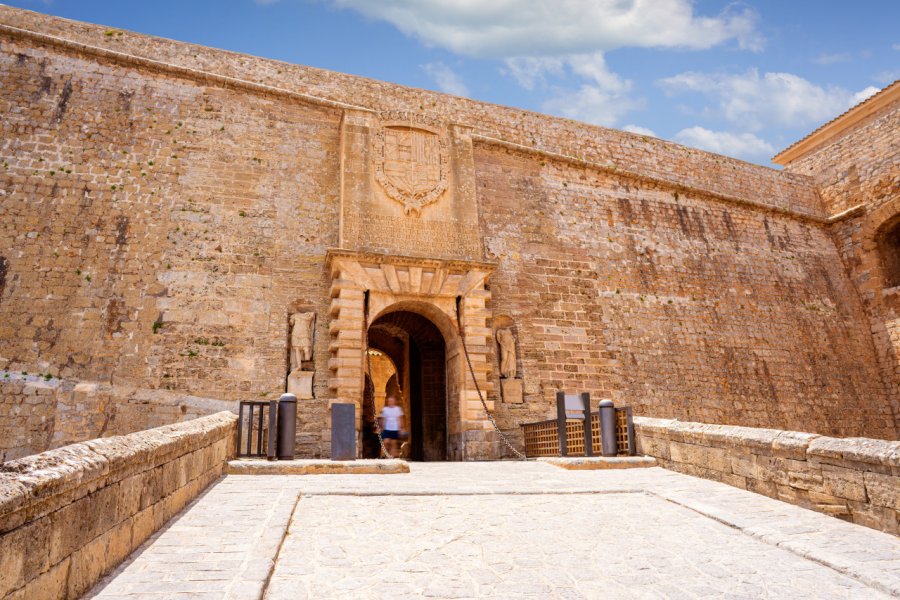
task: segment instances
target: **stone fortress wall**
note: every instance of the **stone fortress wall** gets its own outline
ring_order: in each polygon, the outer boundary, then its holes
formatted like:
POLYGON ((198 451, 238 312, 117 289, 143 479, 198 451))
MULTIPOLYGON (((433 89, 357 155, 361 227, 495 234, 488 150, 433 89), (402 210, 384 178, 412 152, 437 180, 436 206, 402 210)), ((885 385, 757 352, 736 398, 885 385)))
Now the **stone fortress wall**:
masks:
MULTIPOLYGON (((1 406, 9 413, 24 379, 44 374, 88 395, 82 404, 109 415, 117 434, 217 410, 240 399, 272 399, 283 390, 292 312, 316 312, 313 397, 298 406, 298 454, 327 456, 328 401, 354 391, 337 372, 349 361, 334 344, 348 315, 357 320, 357 291, 343 291, 326 264, 330 248, 489 262, 496 265, 471 309, 485 315, 478 369, 502 427, 516 433, 518 423, 551 415, 555 389, 584 390, 634 406, 638 415, 834 434, 897 437, 897 374, 870 331, 871 308, 845 271, 846 247, 829 219, 844 206, 819 199, 816 180, 796 168, 780 172, 659 140, 504 107, 0 7, 0 161, 0 369, 1 406), (369 206, 371 142, 378 121, 413 115, 449 140, 443 146, 452 164, 445 198, 406 216, 389 200, 369 206), (510 323, 516 334, 523 393, 518 403, 502 396, 491 326, 510 323), (456 245, 440 246, 447 232, 460 236, 456 245)), ((81 439, 100 434, 91 420, 81 439)))
POLYGON ((861 298, 882 367, 886 373, 895 416, 900 413, 900 292, 896 257, 900 255, 896 226, 900 206, 900 84, 896 82, 862 105, 845 114, 842 119, 825 125, 813 136, 786 150, 778 158, 788 172, 806 175, 813 179, 828 213, 845 216, 829 228, 849 277, 861 298))

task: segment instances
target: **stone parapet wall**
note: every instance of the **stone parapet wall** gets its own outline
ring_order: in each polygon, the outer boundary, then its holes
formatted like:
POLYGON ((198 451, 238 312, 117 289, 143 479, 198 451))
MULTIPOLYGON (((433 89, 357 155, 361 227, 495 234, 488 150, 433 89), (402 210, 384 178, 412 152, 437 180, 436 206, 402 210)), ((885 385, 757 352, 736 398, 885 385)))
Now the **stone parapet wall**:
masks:
POLYGON ((78 598, 222 474, 227 460, 234 454, 236 415, 224 412, 190 421, 123 436, 87 441, 0 465, 0 597, 4 600, 46 598, 78 598))
POLYGON ((36 378, 29 380, 24 377, 4 378, 0 374, 0 463, 33 454, 50 448, 52 439, 59 396, 65 393, 59 380, 47 381, 36 378))
POLYGON ((212 414, 225 410, 236 410, 236 402, 188 395, 166 390, 151 390, 97 382, 65 380, 39 375, 0 370, 0 463, 91 439, 131 433, 212 414))
POLYGON ((721 482, 893 534, 900 534, 900 442, 860 438, 835 438, 800 432, 718 425, 641 417, 634 417, 638 452, 656 458, 662 466, 680 472, 721 482))
MULTIPOLYGON (((774 170, 654 138, 454 96, 314 68, 173 41, 45 15, 9 7, 0 7, 0 24, 40 35, 66 40, 69 52, 95 53, 97 48, 109 59, 139 63, 141 67, 224 86, 242 85, 245 90, 257 89, 257 93, 295 95, 325 106, 354 105, 362 111, 414 111, 468 127, 484 136, 622 169, 634 170, 684 186, 733 197, 756 200, 761 204, 811 217, 822 217, 821 202, 806 176, 774 170)), ((15 30, 4 30, 4 35, 16 34, 15 30)))

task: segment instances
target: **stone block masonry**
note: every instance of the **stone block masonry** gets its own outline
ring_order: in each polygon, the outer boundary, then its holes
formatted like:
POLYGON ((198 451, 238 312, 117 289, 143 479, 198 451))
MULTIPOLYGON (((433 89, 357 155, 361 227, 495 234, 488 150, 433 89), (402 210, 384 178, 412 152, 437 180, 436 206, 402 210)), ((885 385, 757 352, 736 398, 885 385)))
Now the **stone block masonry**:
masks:
POLYGON ((660 465, 676 471, 724 483, 900 536, 900 442, 860 438, 840 439, 806 433, 635 417, 638 452, 656 458, 660 465))
POLYGON ((123 436, 92 440, 0 464, 0 600, 77 599, 223 473, 226 461, 233 456, 236 418, 232 413, 224 412, 190 421, 123 436))
POLYGON ((778 159, 788 172, 810 176, 815 180, 827 213, 846 217, 835 221, 831 232, 845 268, 862 301, 882 369, 886 374, 895 417, 900 420, 900 294, 898 275, 899 257, 897 215, 900 211, 900 102, 900 82, 895 82, 871 99, 830 125, 837 131, 819 131, 804 142, 812 146, 787 160, 778 159), (853 112, 870 110, 868 117, 853 120, 853 112))
POLYGON ((116 435, 122 435, 188 420, 226 410, 235 410, 236 403, 232 401, 186 395, 166 390, 138 389, 120 385, 114 386, 107 383, 61 380, 47 375, 25 374, 0 370, 0 463, 81 441, 116 435))
MULTIPOLYGON (((0 209, 0 369, 48 373, 62 384, 13 384, 1 406, 19 425, 0 431, 5 456, 90 437, 133 431, 283 392, 289 367, 290 315, 316 313, 312 351, 302 366, 314 389, 298 403, 297 454, 304 458, 328 457, 330 405, 336 400, 362 402, 365 298, 372 318, 403 308, 433 321, 445 342, 446 411, 446 452, 450 457, 497 458, 501 454, 473 385, 476 380, 504 431, 551 415, 556 388, 628 402, 637 414, 843 436, 898 437, 897 372, 884 328, 871 328, 870 301, 856 285, 865 272, 848 267, 843 235, 858 222, 829 220, 837 203, 820 199, 816 178, 795 169, 777 171, 660 140, 471 100, 0 7, 0 209), (505 402, 497 363, 496 328, 513 330, 522 401, 505 402), (462 368, 456 296, 466 316, 466 347, 473 356, 474 379, 462 368), (407 193, 396 173, 423 166, 428 176, 407 193), (357 257, 337 269, 328 256, 357 257), (78 405, 90 406, 91 416, 78 415, 78 405)), ((878 172, 889 170, 894 117, 879 120, 878 172)), ((877 176, 887 195, 895 179, 877 176)))
POLYGON ((804 221, 625 178, 559 160, 538 161, 529 153, 479 144, 475 152, 476 174, 487 256, 500 263, 490 279, 493 315, 506 315, 517 323, 526 402, 518 405, 502 405, 504 428, 553 416, 555 390, 590 391, 594 398, 608 397, 634 407, 636 414, 702 422, 811 431, 827 435, 896 438, 896 424, 884 389, 862 305, 846 277, 833 243, 823 227, 804 221))

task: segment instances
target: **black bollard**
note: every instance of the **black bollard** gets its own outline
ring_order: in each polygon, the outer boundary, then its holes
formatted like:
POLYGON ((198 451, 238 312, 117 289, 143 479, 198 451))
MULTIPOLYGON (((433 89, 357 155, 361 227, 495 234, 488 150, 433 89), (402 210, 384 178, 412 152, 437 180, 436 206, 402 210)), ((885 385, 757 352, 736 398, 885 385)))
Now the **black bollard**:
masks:
POLYGON ((602 400, 599 404, 599 411, 601 440, 602 456, 617 456, 616 423, 616 413, 613 401, 608 400, 602 400))
POLYGON ((279 460, 291 460, 294 458, 296 438, 296 421, 297 399, 294 394, 286 393, 280 396, 278 403, 278 419, 277 456, 279 460))

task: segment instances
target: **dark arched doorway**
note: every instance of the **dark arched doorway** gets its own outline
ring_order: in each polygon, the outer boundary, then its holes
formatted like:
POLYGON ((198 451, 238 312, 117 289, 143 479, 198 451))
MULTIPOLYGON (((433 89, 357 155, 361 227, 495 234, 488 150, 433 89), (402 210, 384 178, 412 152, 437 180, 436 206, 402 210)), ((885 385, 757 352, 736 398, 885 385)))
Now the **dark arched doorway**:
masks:
POLYGON ((443 335, 433 322, 420 314, 405 310, 398 310, 382 315, 373 321, 368 330, 367 393, 363 405, 363 455, 368 458, 377 457, 379 449, 373 425, 388 393, 399 394, 400 404, 404 409, 410 436, 403 455, 412 460, 447 460, 447 398, 446 347, 443 335))

